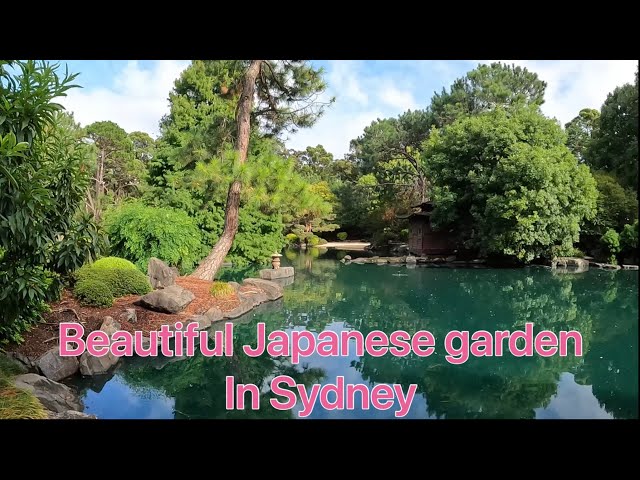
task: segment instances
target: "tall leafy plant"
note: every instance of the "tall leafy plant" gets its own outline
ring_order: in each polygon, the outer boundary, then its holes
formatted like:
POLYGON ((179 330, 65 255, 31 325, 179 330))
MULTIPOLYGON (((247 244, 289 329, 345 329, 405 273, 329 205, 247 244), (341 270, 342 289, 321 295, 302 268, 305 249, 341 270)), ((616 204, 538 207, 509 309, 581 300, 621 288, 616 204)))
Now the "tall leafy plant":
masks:
POLYGON ((77 217, 88 183, 87 150, 61 115, 63 107, 53 101, 75 86, 73 82, 77 74, 58 75, 59 65, 45 62, 27 61, 0 61, 0 250, 5 252, 0 258, 0 341, 21 341, 20 333, 37 320, 44 308, 44 302, 55 299, 60 290, 60 275, 79 266, 87 259, 98 254, 99 246, 92 239, 90 248, 71 239, 87 235, 95 226, 90 227, 77 217))

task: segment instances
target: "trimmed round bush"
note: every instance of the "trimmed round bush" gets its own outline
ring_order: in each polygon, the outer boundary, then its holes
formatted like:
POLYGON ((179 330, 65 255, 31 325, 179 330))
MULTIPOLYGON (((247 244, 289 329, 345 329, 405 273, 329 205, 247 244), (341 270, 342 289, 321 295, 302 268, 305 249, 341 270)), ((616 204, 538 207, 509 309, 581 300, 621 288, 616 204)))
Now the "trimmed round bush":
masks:
POLYGON ((320 242, 320 237, 316 236, 317 235, 313 235, 308 238, 308 245, 311 246, 317 246, 320 242))
POLYGON ((293 233, 290 233, 286 235, 285 238, 288 244, 291 244, 289 245, 296 243, 299 239, 298 235, 297 235, 293 233))
POLYGON ((218 298, 226 297, 231 295, 235 293, 234 288, 226 282, 214 281, 210 289, 210 293, 213 297, 218 298))
POLYGON ((345 241, 347 239, 348 235, 346 232, 340 232, 337 234, 337 238, 341 241, 345 241))
POLYGON ((117 257, 105 257, 97 260, 90 266, 94 269, 100 269, 109 268, 124 269, 137 270, 136 266, 131 262, 125 259, 117 257))
POLYGON ((77 283, 74 292, 81 304, 86 305, 100 307, 108 307, 112 306, 114 298, 109 285, 97 279, 89 279, 78 283, 77 283))
POLYGON ((76 288, 78 284, 91 280, 98 280, 108 285, 114 297, 118 297, 135 294, 142 295, 151 291, 151 286, 146 275, 136 269, 127 269, 107 268, 99 269, 89 268, 78 273, 76 288))

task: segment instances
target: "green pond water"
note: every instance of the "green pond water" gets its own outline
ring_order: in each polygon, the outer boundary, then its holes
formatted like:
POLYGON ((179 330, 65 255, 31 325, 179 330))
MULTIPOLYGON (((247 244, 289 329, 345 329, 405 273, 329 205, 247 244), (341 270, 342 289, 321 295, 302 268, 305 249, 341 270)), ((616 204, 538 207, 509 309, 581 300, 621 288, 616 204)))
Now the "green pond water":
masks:
MULTIPOLYGON (((579 275, 557 274, 541 266, 521 269, 465 269, 341 264, 337 260, 344 252, 314 250, 309 253, 284 252, 283 265, 293 265, 297 270, 293 284, 285 287, 284 299, 262 305, 234 322, 235 357, 190 357, 180 360, 164 358, 124 358, 112 375, 76 380, 87 412, 110 419, 297 418, 298 406, 291 410, 277 410, 270 406, 270 380, 281 373, 307 385, 335 383, 337 376, 345 376, 345 383, 384 384, 417 385, 417 392, 405 419, 493 418, 540 419, 573 418, 619 419, 638 418, 638 271, 591 271, 579 275), (287 358, 262 357, 252 358, 242 354, 241 345, 255 344, 257 322, 266 322, 266 331, 304 329, 312 331, 356 329, 365 334, 376 329, 384 332, 430 330, 436 337, 436 352, 428 357, 361 356, 325 357, 314 355, 293 366, 287 358), (537 330, 578 330, 583 336, 584 356, 522 357, 472 357, 461 366, 447 363, 442 340, 449 330, 517 330, 530 320, 537 330), (239 382, 256 384, 261 389, 260 410, 225 410, 225 377, 231 375, 239 382)), ((317 403, 309 419, 393 419, 395 410, 360 409, 357 401, 355 410, 326 410, 317 403)), ((256 271, 224 271, 225 279, 240 279, 256 271)))

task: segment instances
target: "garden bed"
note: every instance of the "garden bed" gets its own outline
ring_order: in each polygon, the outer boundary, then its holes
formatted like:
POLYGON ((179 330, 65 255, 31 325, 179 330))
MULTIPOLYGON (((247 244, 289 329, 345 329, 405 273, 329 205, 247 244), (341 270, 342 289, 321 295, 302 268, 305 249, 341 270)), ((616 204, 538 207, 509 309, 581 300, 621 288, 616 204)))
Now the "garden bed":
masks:
MULTIPOLYGON (((182 287, 192 291, 196 298, 189 304, 185 310, 176 314, 168 314, 151 311, 135 304, 141 297, 137 295, 130 295, 116 299, 111 307, 101 308, 80 305, 70 292, 65 290, 60 301, 50 305, 52 311, 43 315, 43 322, 37 324, 29 331, 23 334, 24 342, 19 345, 10 345, 4 349, 8 352, 16 352, 31 358, 37 358, 58 343, 59 323, 81 321, 86 333, 99 329, 105 317, 109 315, 120 323, 121 329, 130 332, 143 331, 146 336, 151 330, 159 330, 162 325, 172 325, 179 321, 184 321, 194 316, 202 314, 213 307, 217 307, 223 312, 231 311, 240 304, 237 293, 221 298, 214 298, 209 291, 213 282, 187 277, 178 277, 175 282, 182 287), (129 308, 135 309, 137 318, 135 323, 129 322, 120 316, 129 308)), ((238 291, 252 291, 251 287, 241 286, 238 291)))

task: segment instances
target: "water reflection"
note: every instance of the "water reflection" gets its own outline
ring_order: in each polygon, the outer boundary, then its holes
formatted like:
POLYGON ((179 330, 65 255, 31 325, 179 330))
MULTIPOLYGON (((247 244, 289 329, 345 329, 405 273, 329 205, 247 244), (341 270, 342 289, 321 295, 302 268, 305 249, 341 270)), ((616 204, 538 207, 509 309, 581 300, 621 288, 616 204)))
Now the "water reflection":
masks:
MULTIPOLYGON (((126 362, 98 393, 85 386, 87 410, 103 418, 214 418, 297 418, 296 411, 278 411, 269 406, 271 379, 277 375, 289 375, 304 385, 333 383, 338 375, 344 376, 347 383, 385 384, 418 385, 418 390, 407 418, 638 418, 638 360, 637 356, 638 272, 591 271, 580 275, 555 275, 543 267, 516 270, 407 268, 372 265, 343 265, 335 260, 336 253, 312 249, 308 252, 286 252, 282 262, 296 267, 295 283, 286 287, 283 302, 264 305, 235 322, 234 358, 205 358, 200 356, 158 365, 146 359, 133 359, 126 362), (437 352, 429 357, 356 357, 309 357, 300 365, 292 366, 287 358, 247 357, 239 350, 243 344, 255 344, 255 324, 262 320, 269 330, 305 329, 318 333, 324 330, 358 329, 364 334, 379 329, 389 333, 400 328, 412 333, 421 329, 429 329, 436 337, 437 352), (528 321, 536 323, 535 331, 576 329, 583 334, 584 357, 473 357, 461 365, 450 365, 444 358, 442 343, 445 334, 452 329, 489 331, 520 328, 528 321), (238 383, 254 383, 261 388, 260 410, 226 411, 224 378, 232 374, 238 383)), ((326 411, 317 405, 310 418, 393 418, 394 408, 387 410, 326 411)), ((238 272, 226 272, 227 278, 240 277, 238 272)))

